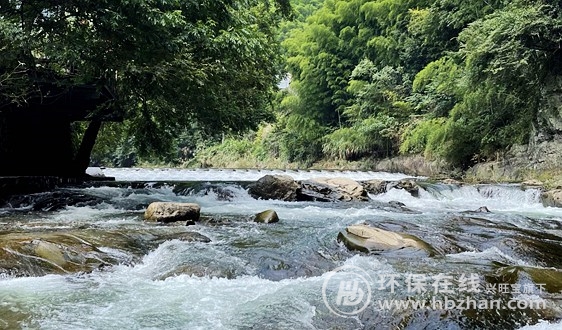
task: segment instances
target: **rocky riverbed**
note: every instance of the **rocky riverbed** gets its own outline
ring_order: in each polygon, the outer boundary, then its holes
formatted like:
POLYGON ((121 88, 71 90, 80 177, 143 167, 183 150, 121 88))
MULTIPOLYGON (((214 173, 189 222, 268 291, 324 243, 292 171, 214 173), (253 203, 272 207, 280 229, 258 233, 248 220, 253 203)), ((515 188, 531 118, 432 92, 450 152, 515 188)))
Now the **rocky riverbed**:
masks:
POLYGON ((464 329, 485 328, 518 328, 538 323, 555 328, 562 317, 560 301, 562 258, 562 209, 543 205, 541 188, 516 185, 468 185, 455 182, 429 182, 425 179, 372 172, 299 172, 295 173, 216 171, 214 181, 209 172, 185 171, 148 170, 159 180, 149 181, 136 170, 119 170, 113 183, 99 183, 12 198, 0 208, 0 273, 0 321, 5 328, 161 328, 174 329, 197 328, 238 329, 242 328, 289 329, 407 328, 411 329, 434 328, 464 329), (337 311, 355 311, 336 304, 340 289, 336 270, 356 269, 368 281, 360 283, 366 307, 349 318, 337 311), (422 301, 471 298, 480 301, 497 300, 504 306, 517 301, 515 309, 451 308, 383 308, 381 301, 422 301), (251 192, 258 179, 266 175, 290 175, 297 197, 304 190, 314 191, 314 198, 286 200, 264 198, 251 192), (200 207, 199 219, 164 222, 145 220, 145 211, 152 202, 193 203, 200 207), (450 292, 437 292, 432 285, 443 275, 451 279, 450 292), (414 292, 408 289, 408 278, 425 279, 425 291, 414 292), (276 221, 256 222, 258 213, 268 210, 276 211, 276 221), (462 291, 463 276, 471 279, 477 291, 462 291), (380 283, 394 276, 397 285, 394 291, 380 283), (356 194, 350 199, 344 193, 356 194))

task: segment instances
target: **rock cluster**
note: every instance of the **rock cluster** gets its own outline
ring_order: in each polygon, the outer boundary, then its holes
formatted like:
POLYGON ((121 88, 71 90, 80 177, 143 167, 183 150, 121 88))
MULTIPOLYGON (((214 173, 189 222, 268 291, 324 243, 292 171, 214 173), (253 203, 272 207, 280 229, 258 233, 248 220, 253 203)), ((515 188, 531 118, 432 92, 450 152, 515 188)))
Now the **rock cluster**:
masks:
POLYGON ((408 179, 397 181, 389 182, 382 180, 372 180, 360 182, 345 178, 317 178, 300 181, 293 180, 290 176, 284 175, 266 175, 254 183, 249 186, 249 193, 253 198, 268 200, 268 199, 288 201, 320 201, 324 202, 353 201, 365 201, 369 199, 367 194, 379 194, 384 193, 390 189, 402 189, 408 191, 412 196, 417 197, 419 193, 419 187, 415 180, 408 179))

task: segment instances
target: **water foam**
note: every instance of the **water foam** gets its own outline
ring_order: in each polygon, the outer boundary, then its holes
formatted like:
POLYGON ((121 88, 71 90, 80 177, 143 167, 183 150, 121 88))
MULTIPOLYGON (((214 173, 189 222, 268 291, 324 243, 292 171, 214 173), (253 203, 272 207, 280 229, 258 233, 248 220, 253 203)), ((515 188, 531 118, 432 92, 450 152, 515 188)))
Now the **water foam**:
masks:
POLYGON ((104 168, 103 172, 105 176, 115 177, 117 181, 255 181, 268 174, 273 175, 288 175, 297 180, 303 180, 320 177, 340 177, 349 178, 355 180, 369 180, 373 179, 388 180, 398 180, 411 177, 400 173, 377 172, 371 171, 301 170, 270 170, 248 169, 176 169, 172 168, 162 169, 136 168, 104 168))

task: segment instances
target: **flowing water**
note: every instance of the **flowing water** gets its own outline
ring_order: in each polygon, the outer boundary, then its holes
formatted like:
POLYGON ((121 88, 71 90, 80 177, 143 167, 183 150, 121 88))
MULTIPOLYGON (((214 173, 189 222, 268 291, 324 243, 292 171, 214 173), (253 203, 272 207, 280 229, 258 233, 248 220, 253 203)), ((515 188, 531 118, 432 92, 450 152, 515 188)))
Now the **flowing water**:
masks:
MULTIPOLYGON (((99 183, 13 199, 0 210, 0 271, 0 328, 83 329, 487 329, 561 329, 562 308, 562 209, 545 207, 540 202, 540 191, 536 189, 523 190, 517 185, 456 186, 422 181, 419 196, 414 198, 404 190, 392 189, 365 202, 328 203, 255 200, 247 194, 247 183, 267 174, 287 174, 298 180, 316 177, 346 177, 358 180, 400 180, 405 175, 375 172, 134 169, 104 169, 106 175, 116 177, 116 182, 99 183), (372 254, 350 251, 337 240, 338 233, 350 225, 361 223, 417 236, 432 246, 435 253, 427 254, 407 249, 372 254), (152 201, 194 202, 200 204, 203 219, 195 225, 160 225, 144 222, 142 217, 145 207, 152 201), (380 303, 387 301, 459 299, 500 300, 503 306, 511 301, 543 303, 539 308, 494 309, 476 308, 386 308, 380 303), (336 275, 346 275, 345 270, 353 269, 365 279, 361 293, 369 294, 361 311, 344 314, 333 301, 343 288, 336 275), (463 274, 477 276, 480 292, 462 293, 457 280, 463 274), (279 214, 280 223, 260 224, 252 222, 253 214, 272 208, 279 214), (452 276, 454 293, 438 292, 432 285, 438 275, 452 276), (407 279, 410 274, 427 278, 426 291, 407 292, 407 279), (509 284, 510 292, 484 292, 484 286, 509 284), (392 276, 398 280, 394 291, 380 284, 392 276), (57 205, 56 200, 72 201, 71 206, 57 205), (491 213, 472 212, 485 205, 491 213), (396 207, 390 200, 404 203, 406 207, 396 207), (512 289, 516 286, 528 289, 519 293, 512 289), (342 267, 339 273, 330 271, 342 267)), ((347 296, 352 301, 359 296, 347 296)))

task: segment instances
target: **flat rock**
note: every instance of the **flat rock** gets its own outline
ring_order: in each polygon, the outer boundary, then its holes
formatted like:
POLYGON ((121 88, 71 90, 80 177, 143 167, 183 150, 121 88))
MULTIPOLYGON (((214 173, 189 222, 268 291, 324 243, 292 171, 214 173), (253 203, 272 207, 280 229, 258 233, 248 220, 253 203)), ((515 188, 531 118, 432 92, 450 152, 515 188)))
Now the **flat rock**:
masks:
POLYGON ((325 201, 329 202, 344 201, 364 201, 368 200, 367 193, 361 184, 353 180, 345 178, 316 178, 309 180, 305 180, 301 182, 301 189, 299 190, 297 199, 305 201, 325 201))
POLYGON ((345 231, 338 234, 338 241, 342 242, 351 250, 356 250, 369 253, 379 251, 396 250, 406 248, 412 248, 416 250, 422 250, 427 252, 431 255, 434 253, 433 248, 428 244, 415 236, 406 234, 389 231, 364 225, 353 225, 347 227, 345 231))

